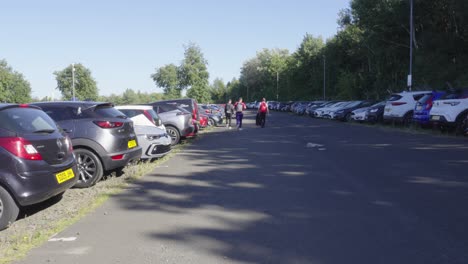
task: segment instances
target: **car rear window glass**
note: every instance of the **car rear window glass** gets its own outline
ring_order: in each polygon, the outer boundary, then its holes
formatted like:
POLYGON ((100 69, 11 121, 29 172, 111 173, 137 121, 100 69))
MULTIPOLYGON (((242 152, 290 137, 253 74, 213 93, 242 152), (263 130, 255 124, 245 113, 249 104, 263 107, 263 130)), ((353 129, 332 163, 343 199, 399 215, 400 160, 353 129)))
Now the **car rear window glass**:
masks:
POLYGON ((0 111, 0 128, 12 131, 19 133, 32 133, 40 131, 48 131, 52 132, 58 129, 57 128, 54 122, 46 113, 41 110, 32 108, 11 108, 0 111))
POLYGON ((71 107, 53 106, 40 106, 44 112, 48 114, 51 118, 57 122, 61 121, 74 119, 76 116, 76 111, 75 109, 71 107))
POLYGON ((124 114, 110 105, 100 105, 98 106, 89 110, 84 110, 82 116, 85 117, 105 117, 112 118, 125 116, 124 114))
POLYGON ((171 111, 178 110, 177 106, 178 105, 174 104, 160 103, 162 104, 157 104, 158 108, 159 108, 158 111, 160 113, 168 112, 171 111))
POLYGON ((414 95, 413 96, 414 100, 417 101, 419 100, 426 95, 428 94, 416 94, 414 95))
POLYGON ((401 99, 403 97, 400 95, 396 94, 392 94, 388 100, 386 101, 396 101, 401 99))
POLYGON ((431 94, 427 94, 425 95, 418 100, 419 103, 424 104, 434 96, 431 94))

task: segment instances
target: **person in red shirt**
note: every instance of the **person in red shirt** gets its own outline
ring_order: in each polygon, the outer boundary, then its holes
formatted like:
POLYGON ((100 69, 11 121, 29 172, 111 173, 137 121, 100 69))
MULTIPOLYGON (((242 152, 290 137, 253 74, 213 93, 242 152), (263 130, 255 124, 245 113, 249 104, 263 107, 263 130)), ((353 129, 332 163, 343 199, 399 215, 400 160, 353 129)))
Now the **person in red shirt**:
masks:
POLYGON ((236 112, 236 122, 237 128, 238 130, 242 130, 242 126, 243 112, 246 108, 246 106, 244 102, 243 104, 243 100, 241 96, 238 101, 238 102, 235 103, 234 108, 236 112))
POLYGON ((266 116, 269 112, 268 104, 267 103, 265 98, 263 98, 261 103, 259 105, 257 113, 260 115, 260 124, 263 129, 265 126, 266 120, 266 116))

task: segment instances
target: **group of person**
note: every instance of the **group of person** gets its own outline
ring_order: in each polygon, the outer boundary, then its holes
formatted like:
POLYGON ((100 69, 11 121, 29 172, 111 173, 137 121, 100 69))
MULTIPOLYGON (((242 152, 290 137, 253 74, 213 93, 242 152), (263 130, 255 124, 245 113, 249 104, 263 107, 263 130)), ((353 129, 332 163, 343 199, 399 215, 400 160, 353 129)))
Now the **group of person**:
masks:
MULTIPOLYGON (((247 108, 241 96, 235 104, 232 104, 232 100, 230 98, 225 106, 226 126, 231 130, 231 120, 233 115, 235 114, 236 120, 236 126, 238 130, 242 130, 242 126, 243 114, 244 110, 247 108)), ((257 112, 257 124, 263 128, 265 127, 266 120, 266 116, 269 112, 268 105, 264 97, 259 105, 257 112)))

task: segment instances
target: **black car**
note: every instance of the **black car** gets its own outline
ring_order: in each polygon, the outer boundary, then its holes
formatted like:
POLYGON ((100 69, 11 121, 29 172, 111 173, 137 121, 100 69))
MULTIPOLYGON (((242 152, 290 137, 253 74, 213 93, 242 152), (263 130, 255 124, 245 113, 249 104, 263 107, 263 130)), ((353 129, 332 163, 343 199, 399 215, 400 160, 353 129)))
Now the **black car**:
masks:
POLYGON ((75 187, 90 187, 100 180, 106 171, 119 170, 126 166, 129 162, 140 159, 142 151, 138 144, 137 139, 131 119, 126 116, 115 108, 112 103, 92 102, 65 101, 61 102, 48 102, 34 103, 34 105, 41 107, 71 138, 78 165, 79 173, 79 179, 75 187))
POLYGON ((16 220, 20 207, 35 204, 61 194, 76 183, 78 173, 70 139, 62 130, 58 128, 52 119, 38 107, 28 105, 6 104, 0 104, 0 226, 0 230, 5 229, 16 220))
POLYGON ((353 110, 364 107, 368 107, 374 104, 376 102, 372 101, 355 101, 348 104, 338 110, 334 113, 334 119, 342 121, 346 121, 346 122, 351 120, 351 115, 353 110))
POLYGON ((383 118, 384 110, 386 103, 386 101, 382 101, 382 102, 377 103, 369 107, 367 114, 367 121, 371 122, 369 123, 374 123, 383 122, 383 118))

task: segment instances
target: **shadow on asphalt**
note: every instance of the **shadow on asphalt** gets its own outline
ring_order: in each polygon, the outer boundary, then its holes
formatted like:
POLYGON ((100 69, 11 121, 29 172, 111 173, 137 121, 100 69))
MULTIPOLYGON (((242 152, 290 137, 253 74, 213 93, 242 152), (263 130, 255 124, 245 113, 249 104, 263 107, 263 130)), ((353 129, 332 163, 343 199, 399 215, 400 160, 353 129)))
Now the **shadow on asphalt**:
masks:
POLYGON ((467 201, 468 179, 460 177, 460 173, 466 172, 467 158, 467 143, 449 139, 436 140, 431 136, 406 136, 402 133, 391 131, 379 136, 372 136, 376 129, 326 121, 297 123, 298 117, 293 116, 279 120, 271 117, 265 129, 254 127, 254 114, 248 113, 244 131, 236 131, 219 128, 202 137, 185 151, 167 162, 168 170, 156 170, 128 192, 119 195, 123 207, 129 210, 155 210, 184 218, 189 212, 201 212, 207 219, 206 224, 190 224, 179 229, 145 234, 151 238, 186 243, 209 240, 216 244, 209 248, 212 253, 230 260, 251 263, 455 263, 466 259, 467 246, 463 243, 468 235, 466 210, 457 211, 455 202, 467 201), (322 143, 327 150, 306 149, 307 142, 322 143), (181 158, 188 163, 186 169, 179 163, 181 158), (451 153, 440 153, 450 145, 451 153))

